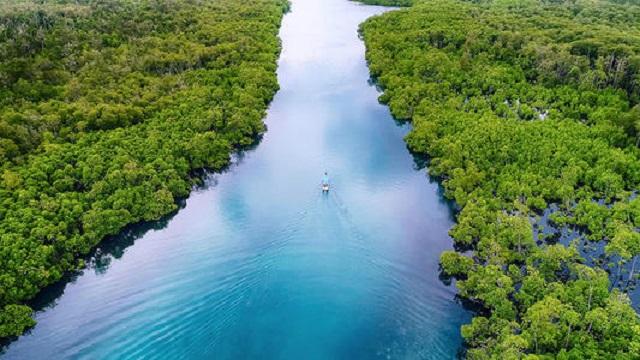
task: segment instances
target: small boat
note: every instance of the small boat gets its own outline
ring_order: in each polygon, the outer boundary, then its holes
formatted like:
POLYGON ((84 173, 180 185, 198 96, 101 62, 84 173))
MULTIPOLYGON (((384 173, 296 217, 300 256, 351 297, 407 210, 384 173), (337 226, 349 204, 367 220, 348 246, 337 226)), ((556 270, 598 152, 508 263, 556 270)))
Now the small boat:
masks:
POLYGON ((321 183, 321 185, 323 193, 328 193, 329 189, 329 179, 328 174, 325 170, 321 183))

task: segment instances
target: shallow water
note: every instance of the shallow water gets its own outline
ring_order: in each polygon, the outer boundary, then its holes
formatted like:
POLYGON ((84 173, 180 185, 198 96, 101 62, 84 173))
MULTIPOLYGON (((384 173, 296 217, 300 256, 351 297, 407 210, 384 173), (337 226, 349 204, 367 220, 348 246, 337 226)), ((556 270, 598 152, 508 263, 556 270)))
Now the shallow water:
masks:
POLYGON ((208 187, 195 191, 177 215, 139 236, 132 233, 104 243, 92 266, 66 284, 51 287, 38 301, 52 301, 37 314, 38 326, 11 344, 3 356, 9 359, 69 358, 215 358, 224 359, 265 358, 290 359, 416 358, 453 359, 461 344, 459 326, 471 317, 454 299, 455 289, 438 280, 438 253, 452 246, 447 231, 452 224, 452 212, 437 188, 415 164, 402 139, 408 128, 395 124, 386 107, 378 104, 376 88, 369 84, 363 45, 357 36, 357 25, 368 17, 389 10, 341 0, 295 0, 281 30, 283 48, 278 71, 281 87, 266 118, 269 130, 256 150, 245 153, 228 172, 210 178, 208 187), (321 193, 318 185, 325 169, 330 173, 333 188, 327 196, 321 193))
MULTIPOLYGON (((539 217, 532 218, 534 239, 539 239, 537 243, 541 246, 544 242, 549 245, 559 243, 565 246, 570 246, 574 241, 579 253, 586 265, 603 269, 609 274, 610 289, 616 288, 625 293, 629 296, 632 306, 636 312, 640 313, 640 289, 636 276, 638 273, 638 268, 637 263, 634 267, 632 260, 621 264, 617 263, 622 259, 617 255, 607 255, 604 247, 608 244, 604 239, 597 241, 588 240, 586 229, 575 226, 557 225, 551 219, 551 215, 559 211, 558 204, 550 204, 539 217), (539 240, 540 235, 544 236, 544 240, 539 240)), ((602 200, 598 203, 605 204, 602 200)))

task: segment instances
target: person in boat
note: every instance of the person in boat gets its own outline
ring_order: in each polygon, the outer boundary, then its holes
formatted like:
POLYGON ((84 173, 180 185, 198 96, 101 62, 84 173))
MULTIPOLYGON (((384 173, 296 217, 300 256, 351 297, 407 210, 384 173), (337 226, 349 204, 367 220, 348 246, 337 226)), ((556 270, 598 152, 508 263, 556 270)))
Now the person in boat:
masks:
POLYGON ((328 192, 329 190, 329 179, 328 174, 325 170, 325 172, 322 179, 322 189, 324 192, 328 192))

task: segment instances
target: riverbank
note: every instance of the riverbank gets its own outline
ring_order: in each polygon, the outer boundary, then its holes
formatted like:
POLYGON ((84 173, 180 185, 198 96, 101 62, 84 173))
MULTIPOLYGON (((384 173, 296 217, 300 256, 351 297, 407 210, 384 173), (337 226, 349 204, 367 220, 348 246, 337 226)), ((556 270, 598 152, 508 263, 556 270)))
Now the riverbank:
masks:
POLYGON ((150 230, 116 256, 107 257, 108 267, 89 268, 71 282, 50 306, 35 315, 39 325, 5 349, 4 359, 39 359, 53 352, 60 358, 128 358, 151 357, 226 358, 404 358, 412 356, 454 360, 462 342, 458 327, 470 320, 469 315, 455 300, 456 290, 438 279, 438 254, 452 246, 446 231, 453 225, 452 212, 436 183, 429 183, 423 171, 417 170, 403 140, 410 128, 396 124, 385 106, 377 103, 378 91, 370 82, 362 44, 356 29, 363 20, 388 10, 341 0, 294 0, 280 30, 282 49, 277 69, 280 88, 269 108, 265 122, 269 129, 257 148, 244 154, 228 172, 208 178, 209 187, 193 192, 184 206, 163 228, 150 230), (323 172, 328 171, 332 185, 330 193, 323 197, 319 185, 323 172))
POLYGON ((217 172, 228 165, 232 152, 250 146, 265 130, 263 119, 267 106, 278 88, 275 72, 280 46, 277 36, 281 18, 288 8, 286 1, 268 0, 246 4, 233 0, 197 5, 186 2, 159 2, 154 6, 114 0, 90 5, 77 4, 64 7, 58 4, 3 4, 0 20, 9 30, 2 45, 8 55, 3 61, 3 109, 0 113, 0 124, 9 129, 3 133, 0 152, 2 178, 0 188, 0 337, 16 336, 34 324, 30 309, 24 304, 44 287, 58 281, 66 272, 85 267, 80 258, 107 237, 118 233, 128 224, 155 220, 175 210, 176 200, 188 195, 198 170, 206 168, 217 172), (20 26, 34 31, 11 33, 20 26), (34 21, 33 13, 39 13, 43 21, 34 21))
POLYGON ((636 143, 640 130, 633 125, 638 118, 638 90, 632 83, 640 67, 599 66, 607 61, 630 64, 640 51, 640 38, 635 20, 640 8, 600 1, 583 8, 572 5, 473 3, 462 1, 418 1, 413 7, 370 19, 361 26, 371 72, 385 92, 379 99, 388 105, 396 118, 411 121, 413 128, 406 139, 411 150, 430 157, 429 173, 441 179, 447 195, 462 208, 450 233, 461 252, 445 252, 440 260, 445 273, 457 277, 460 295, 484 307, 485 312, 461 328, 472 358, 565 354, 582 358, 599 358, 614 355, 629 357, 639 356, 638 320, 626 292, 633 288, 634 278, 627 289, 609 291, 609 274, 598 267, 588 268, 580 255, 580 246, 589 246, 588 241, 606 241, 606 258, 615 263, 633 262, 639 254, 640 201, 632 195, 640 182, 640 155, 636 143), (560 227, 562 231, 576 227, 583 230, 570 247, 555 243, 558 236, 534 236, 533 223, 538 234, 560 227), (548 203, 561 208, 549 229, 539 229, 538 216, 547 211, 548 203), (598 32, 580 32, 595 22, 599 24, 598 32), (473 250, 473 258, 460 255, 467 249, 473 250), (627 46, 622 54, 616 46, 623 41, 627 46), (611 322, 596 321, 599 315, 611 322))

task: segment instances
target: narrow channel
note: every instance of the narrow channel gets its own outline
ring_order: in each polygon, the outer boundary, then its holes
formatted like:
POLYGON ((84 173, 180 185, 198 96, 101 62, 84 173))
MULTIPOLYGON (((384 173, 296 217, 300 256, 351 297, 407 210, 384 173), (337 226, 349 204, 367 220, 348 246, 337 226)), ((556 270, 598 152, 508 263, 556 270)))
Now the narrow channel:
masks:
POLYGON ((206 188, 195 191, 186 201, 186 206, 167 222, 158 224, 132 242, 126 235, 105 244, 95 263, 61 288, 60 293, 37 314, 38 326, 8 346, 3 357, 10 359, 87 358, 120 358, 313 359, 410 358, 439 359, 454 358, 461 345, 459 327, 471 317, 455 300, 455 287, 443 284, 438 277, 438 254, 452 246, 447 233, 453 222, 451 209, 425 171, 417 168, 402 139, 408 128, 393 121, 386 107, 377 103, 378 90, 370 84, 363 43, 357 37, 357 26, 368 17, 390 10, 382 7, 366 6, 345 0, 293 0, 291 13, 286 14, 280 34, 283 46, 278 73, 281 88, 270 107, 266 120, 269 130, 257 148, 244 154, 228 172, 211 177, 206 188), (333 182, 330 193, 322 195, 319 184, 325 170, 333 182))

